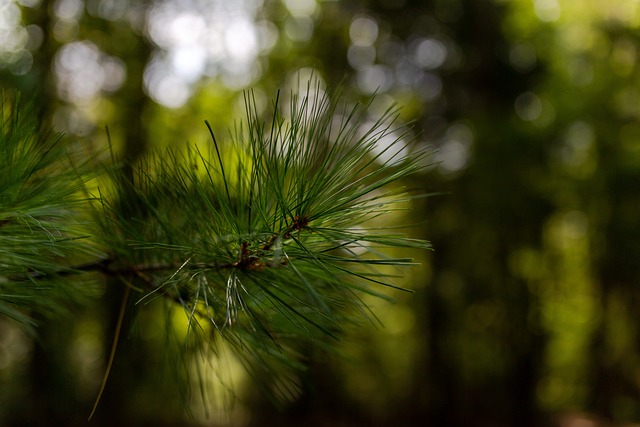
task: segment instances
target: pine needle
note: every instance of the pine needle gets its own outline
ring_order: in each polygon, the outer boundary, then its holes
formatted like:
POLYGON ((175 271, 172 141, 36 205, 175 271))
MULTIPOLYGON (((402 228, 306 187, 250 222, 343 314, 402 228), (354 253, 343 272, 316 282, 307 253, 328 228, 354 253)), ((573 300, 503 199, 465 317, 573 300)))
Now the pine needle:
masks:
POLYGON ((88 422, 91 420, 96 411, 107 383, 115 357, 117 347, 120 335, 127 304, 130 289, 129 286, 125 286, 119 313, 113 339, 110 355, 100 388, 91 412, 88 418, 88 422))

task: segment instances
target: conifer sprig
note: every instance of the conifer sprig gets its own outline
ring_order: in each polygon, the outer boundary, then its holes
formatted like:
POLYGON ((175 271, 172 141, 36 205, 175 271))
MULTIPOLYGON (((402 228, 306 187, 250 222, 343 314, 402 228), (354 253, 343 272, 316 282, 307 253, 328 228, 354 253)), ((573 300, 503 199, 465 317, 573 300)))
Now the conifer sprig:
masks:
POLYGON ((0 100, 0 313, 13 318, 25 326, 32 327, 32 314, 54 314, 68 311, 72 304, 87 294, 88 287, 77 280, 71 281, 61 277, 74 269, 73 265, 87 259, 101 256, 86 237, 87 231, 80 212, 86 200, 79 196, 82 185, 76 170, 70 164, 71 155, 61 141, 62 136, 40 128, 35 118, 35 107, 21 102, 20 97, 2 93, 0 100))
POLYGON ((99 212, 107 212, 102 237, 109 252, 117 255, 108 262, 105 272, 136 278, 131 284, 139 290, 138 303, 143 305, 160 298, 181 304, 188 318, 193 341, 206 346, 217 333, 235 345, 250 366, 267 366, 277 352, 285 359, 303 342, 322 342, 339 336, 345 326, 353 323, 366 310, 359 296, 362 292, 385 297, 380 286, 393 287, 398 268, 413 265, 410 257, 389 257, 387 248, 404 247, 413 250, 429 249, 428 242, 402 236, 385 229, 383 216, 413 198, 403 190, 400 180, 425 168, 428 152, 406 149, 411 143, 407 129, 393 127, 395 110, 391 109, 375 121, 370 120, 367 105, 348 108, 310 89, 305 95, 293 97, 287 110, 276 101, 269 120, 259 115, 250 93, 246 97, 247 117, 228 141, 218 140, 207 122, 212 138, 209 147, 195 146, 182 151, 170 149, 140 165, 131 189, 133 207, 121 206, 101 196, 99 212))
POLYGON ((2 110, 0 137, 0 204, 0 312, 28 323, 26 313, 52 307, 64 307, 76 292, 77 274, 94 270, 129 287, 127 293, 140 307, 161 300, 183 309, 189 323, 185 349, 215 349, 223 338, 250 370, 273 372, 278 365, 299 366, 305 346, 331 347, 330 343, 368 311, 361 299, 363 292, 387 298, 382 287, 394 288, 399 269, 413 264, 411 257, 391 257, 389 249, 423 250, 431 248, 427 241, 408 238, 385 226, 385 215, 409 203, 414 196, 407 194, 400 181, 426 167, 428 152, 412 148, 409 129, 396 126, 394 108, 372 121, 368 105, 348 107, 311 85, 305 94, 292 96, 289 105, 283 107, 277 97, 269 119, 260 115, 251 93, 246 94, 246 118, 227 142, 217 139, 208 121, 211 143, 152 154, 133 167, 122 168, 117 163, 109 170, 111 186, 99 188, 91 198, 83 197, 77 167, 68 167, 68 156, 57 138, 40 132, 14 109, 2 110), (92 227, 78 221, 91 215, 95 219, 92 227), (82 238, 90 230, 92 239, 82 238))

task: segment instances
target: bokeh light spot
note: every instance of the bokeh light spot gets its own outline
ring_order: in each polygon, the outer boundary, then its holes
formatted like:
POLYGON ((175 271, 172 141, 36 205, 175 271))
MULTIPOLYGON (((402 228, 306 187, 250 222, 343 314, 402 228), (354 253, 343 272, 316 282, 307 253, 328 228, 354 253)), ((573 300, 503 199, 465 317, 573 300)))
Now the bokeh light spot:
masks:
POLYGON ((558 20, 560 17, 561 12, 560 7, 557 0, 534 0, 534 10, 536 15, 541 21, 548 22, 552 22, 558 20))
POLYGON ((358 70, 357 79, 357 85, 361 92, 365 94, 372 94, 376 92, 386 92, 390 87, 393 80, 391 71, 387 66, 381 65, 372 65, 370 66, 364 67, 358 70))
POLYGON ((72 20, 77 20, 83 11, 84 5, 80 0, 57 0, 54 4, 53 9, 55 14, 58 18, 71 21, 72 20))
POLYGON ((347 54, 347 58, 349 63, 354 69, 358 69, 363 67, 372 65, 375 61, 376 57, 376 49, 372 46, 367 46, 351 45, 348 49, 347 54))
POLYGON ((314 22, 310 17, 306 16, 302 16, 300 17, 290 17, 286 20, 284 29, 286 34, 289 39, 295 41, 300 42, 304 42, 310 40, 313 34, 314 26, 314 22))
POLYGON ((517 97, 514 104, 514 108, 516 113, 522 120, 527 121, 533 121, 537 119, 541 115, 542 111, 542 102, 538 96, 531 92, 525 92, 517 97))
POLYGON ((435 155, 441 171, 447 173, 455 173, 465 168, 469 162, 470 154, 470 148, 473 142, 473 133, 469 127, 463 123, 455 123, 448 128, 441 143, 439 144, 439 148, 435 155))
POLYGON ((374 19, 367 17, 356 17, 351 23, 349 30, 350 37, 353 44, 359 46, 369 46, 375 43, 378 36, 378 24, 374 19))
POLYGON ((316 0, 283 0, 283 2, 291 14, 295 17, 308 17, 316 13, 317 9, 317 5, 316 0))
POLYGON ((418 43, 415 49, 414 57, 416 62, 425 69, 430 70, 438 68, 443 65, 447 58, 447 49, 443 43, 435 39, 425 39, 418 43))

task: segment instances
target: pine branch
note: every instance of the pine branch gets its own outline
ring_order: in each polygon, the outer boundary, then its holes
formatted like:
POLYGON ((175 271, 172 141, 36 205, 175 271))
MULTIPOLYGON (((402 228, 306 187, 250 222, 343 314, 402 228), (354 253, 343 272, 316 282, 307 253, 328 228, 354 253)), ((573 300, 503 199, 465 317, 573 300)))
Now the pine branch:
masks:
POLYGON ((9 122, 3 122, 0 144, 0 162, 12 162, 11 174, 0 175, 0 311, 26 323, 21 312, 65 305, 69 295, 82 294, 73 284, 92 271, 118 280, 146 304, 159 297, 184 309, 188 322, 188 348, 216 350, 220 337, 235 349, 238 357, 252 370, 300 366, 299 351, 305 345, 331 347, 331 342, 349 325, 365 317, 368 310, 360 295, 367 294, 388 298, 379 288, 401 288, 393 283, 400 269, 414 264, 410 257, 390 257, 389 248, 430 249, 429 242, 405 237, 384 226, 383 217, 415 198, 404 191, 401 181, 426 167, 428 152, 412 148, 410 129, 393 125, 397 113, 392 109, 373 121, 366 106, 347 107, 310 85, 306 94, 292 96, 288 110, 276 101, 270 118, 261 117, 249 93, 246 97, 248 116, 229 141, 219 141, 207 121, 212 144, 152 154, 136 166, 128 165, 128 179, 123 179, 121 166, 106 167, 107 184, 81 198, 82 176, 90 176, 81 163, 68 167, 68 157, 55 139, 42 138, 13 113, 9 122))

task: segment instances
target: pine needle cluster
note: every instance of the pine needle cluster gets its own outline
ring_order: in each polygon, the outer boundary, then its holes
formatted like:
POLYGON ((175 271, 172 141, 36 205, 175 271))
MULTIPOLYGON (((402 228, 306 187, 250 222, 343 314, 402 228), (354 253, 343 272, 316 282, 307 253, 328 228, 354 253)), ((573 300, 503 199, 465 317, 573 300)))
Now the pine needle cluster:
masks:
POLYGON ((100 255, 87 239, 85 225, 81 223, 80 211, 86 206, 86 201, 79 190, 83 184, 78 173, 71 165, 71 155, 64 147, 61 136, 41 129, 35 117, 35 108, 23 103, 19 97, 3 93, 0 102, 0 313, 14 319, 27 328, 33 328, 33 315, 53 315, 66 312, 86 294, 87 285, 77 280, 68 280, 68 275, 74 271, 74 264, 100 255))
POLYGON ((384 297, 380 287, 394 287, 395 268, 413 265, 410 257, 396 258, 388 256, 388 248, 403 247, 410 251, 429 249, 429 242, 413 239, 371 225, 385 223, 380 218, 415 196, 407 194, 399 181, 425 168, 428 152, 405 149, 410 139, 406 129, 394 127, 394 109, 372 122, 366 105, 348 108, 319 91, 310 90, 304 95, 294 96, 284 108, 276 98, 270 117, 261 116, 250 93, 246 94, 246 118, 225 141, 218 141, 208 122, 210 143, 153 154, 132 169, 111 167, 112 189, 98 189, 91 202, 77 198, 79 184, 76 168, 62 167, 60 144, 24 126, 15 112, 3 115, 0 163, 0 311, 23 321, 21 308, 37 310, 49 304, 46 288, 61 296, 70 272, 97 270, 127 286, 140 307, 158 300, 183 309, 188 322, 186 349, 213 348, 222 339, 230 345, 249 370, 267 370, 280 363, 295 367, 305 346, 329 346, 347 326, 367 316, 367 308, 360 298, 365 293, 384 297), (73 227, 81 216, 77 209, 93 210, 92 239, 106 255, 98 255, 73 227), (93 252, 94 261, 73 266, 68 261, 93 252))

